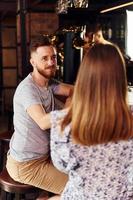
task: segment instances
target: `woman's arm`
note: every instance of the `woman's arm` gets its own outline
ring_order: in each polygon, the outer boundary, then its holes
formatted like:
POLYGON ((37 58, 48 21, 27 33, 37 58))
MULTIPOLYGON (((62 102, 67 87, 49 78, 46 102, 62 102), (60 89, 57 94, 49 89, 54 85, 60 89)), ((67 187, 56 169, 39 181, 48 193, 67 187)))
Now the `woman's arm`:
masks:
POLYGON ((69 154, 70 150, 69 133, 70 128, 69 127, 64 131, 66 132, 61 132, 61 121, 67 112, 66 108, 65 110, 59 111, 55 111, 51 112, 51 136, 50 140, 51 156, 53 163, 56 167, 57 168, 61 171, 67 174, 68 172, 69 154))

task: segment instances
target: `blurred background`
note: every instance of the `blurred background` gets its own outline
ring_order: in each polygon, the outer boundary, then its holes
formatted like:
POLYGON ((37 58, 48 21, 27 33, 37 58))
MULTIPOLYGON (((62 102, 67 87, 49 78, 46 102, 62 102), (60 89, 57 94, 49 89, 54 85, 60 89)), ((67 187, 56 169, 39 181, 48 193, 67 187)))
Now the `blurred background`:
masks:
POLYGON ((14 92, 18 84, 32 69, 29 63, 29 45, 32 37, 37 34, 46 34, 50 36, 52 41, 56 45, 58 54, 58 66, 56 75, 56 79, 63 82, 74 84, 79 66, 83 56, 83 52, 86 45, 91 45, 91 42, 86 41, 84 36, 89 35, 95 25, 96 24, 100 24, 102 28, 102 32, 105 39, 118 45, 121 49, 124 55, 126 62, 128 83, 131 87, 133 84, 133 39, 132 20, 133 22, 133 1, 117 0, 67 0, 14 0, 0 0, 0 127, 1 131, 5 123, 10 128, 12 121, 12 104, 14 92))

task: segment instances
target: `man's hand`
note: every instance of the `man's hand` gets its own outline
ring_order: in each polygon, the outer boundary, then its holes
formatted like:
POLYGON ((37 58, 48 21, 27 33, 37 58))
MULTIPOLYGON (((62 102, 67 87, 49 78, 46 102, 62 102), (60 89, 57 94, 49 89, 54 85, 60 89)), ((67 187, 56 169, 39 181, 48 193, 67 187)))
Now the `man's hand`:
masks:
POLYGON ((64 103, 64 108, 68 108, 70 105, 72 98, 73 97, 68 97, 66 100, 65 105, 64 103))

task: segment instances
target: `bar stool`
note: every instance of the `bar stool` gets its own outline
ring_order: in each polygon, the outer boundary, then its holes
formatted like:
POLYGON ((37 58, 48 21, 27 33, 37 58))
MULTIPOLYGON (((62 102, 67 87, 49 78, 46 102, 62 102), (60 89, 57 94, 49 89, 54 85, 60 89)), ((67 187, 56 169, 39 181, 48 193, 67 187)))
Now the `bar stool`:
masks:
POLYGON ((1 192, 1 199, 4 200, 12 200, 17 197, 17 199, 25 199, 25 195, 28 193, 36 193, 37 197, 40 189, 30 185, 24 184, 19 183, 13 180, 10 176, 5 168, 5 158, 8 147, 9 142, 12 135, 12 131, 7 131, 5 132, 0 134, 0 169, 1 173, 0 174, 0 186, 2 191, 1 192))
POLYGON ((1 199, 4 200, 13 200, 15 198, 16 200, 16 198, 20 200, 22 199, 26 199, 26 194, 31 193, 35 193, 35 197, 33 198, 37 198, 40 189, 30 185, 20 183, 13 180, 8 173, 6 169, 4 169, 0 174, 0 186, 2 191, 1 192, 1 199))

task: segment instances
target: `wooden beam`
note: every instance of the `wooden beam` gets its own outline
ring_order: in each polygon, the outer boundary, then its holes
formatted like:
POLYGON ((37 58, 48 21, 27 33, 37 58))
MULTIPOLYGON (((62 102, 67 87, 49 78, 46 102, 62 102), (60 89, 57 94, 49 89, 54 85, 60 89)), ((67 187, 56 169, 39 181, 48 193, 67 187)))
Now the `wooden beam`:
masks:
POLYGON ((17 6, 16 2, 0 2, 0 12, 3 12, 7 11, 5 12, 11 11, 12 12, 16 12, 17 6))

